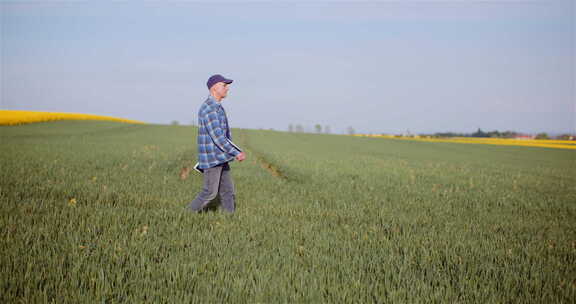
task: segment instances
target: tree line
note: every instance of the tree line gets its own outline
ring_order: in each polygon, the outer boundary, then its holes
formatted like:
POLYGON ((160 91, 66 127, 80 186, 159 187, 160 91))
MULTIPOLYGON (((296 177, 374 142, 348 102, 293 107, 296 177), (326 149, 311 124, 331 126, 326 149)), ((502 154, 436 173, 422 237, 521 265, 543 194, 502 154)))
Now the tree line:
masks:
MULTIPOLYGON (((314 132, 317 133, 331 134, 331 129, 329 125, 321 126, 323 125, 317 124, 315 125, 314 126, 314 132)), ((303 125, 299 124, 289 124, 288 128, 288 132, 305 133, 306 131, 303 125)))
MULTIPOLYGON (((438 137, 466 137, 489 138, 516 138, 526 136, 522 133, 517 132, 513 131, 505 131, 501 132, 496 130, 492 131, 486 132, 478 128, 477 132, 471 133, 442 132, 438 132, 427 136, 438 137)), ((566 140, 570 140, 574 139, 574 136, 570 134, 563 134, 554 137, 550 136, 545 132, 540 132, 533 137, 536 139, 553 139, 551 138, 566 140)))
MULTIPOLYGON (((331 129, 329 125, 327 125, 323 126, 319 124, 315 124, 313 129, 314 133, 322 134, 321 133, 327 134, 331 134, 331 129)), ((306 133, 308 131, 306 131, 304 126, 300 124, 289 124, 288 128, 288 132, 302 133, 306 133)), ((348 135, 352 135, 356 134, 356 132, 354 128, 350 126, 346 128, 346 132, 348 135)))

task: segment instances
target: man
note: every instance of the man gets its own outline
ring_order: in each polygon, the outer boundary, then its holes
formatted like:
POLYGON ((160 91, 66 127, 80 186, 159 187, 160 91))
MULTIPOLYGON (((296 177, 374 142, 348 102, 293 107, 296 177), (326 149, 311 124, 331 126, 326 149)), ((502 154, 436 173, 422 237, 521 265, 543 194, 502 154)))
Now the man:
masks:
POLYGON ((231 213, 235 211, 235 192, 228 162, 235 160, 242 161, 245 159, 245 153, 232 143, 231 138, 231 134, 226 113, 220 102, 228 95, 228 86, 234 81, 217 74, 212 76, 208 79, 207 84, 210 94, 204 103, 201 105, 198 116, 198 121, 199 127, 197 140, 198 148, 198 160, 197 169, 203 173, 203 187, 201 191, 197 196, 188 206, 189 210, 196 212, 201 212, 205 206, 219 194, 222 208, 226 211, 231 213))

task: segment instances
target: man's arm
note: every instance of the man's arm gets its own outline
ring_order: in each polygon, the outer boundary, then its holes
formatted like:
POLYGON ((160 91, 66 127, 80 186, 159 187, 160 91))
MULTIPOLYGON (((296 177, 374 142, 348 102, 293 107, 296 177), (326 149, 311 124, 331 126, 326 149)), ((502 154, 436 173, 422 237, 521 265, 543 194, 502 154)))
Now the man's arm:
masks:
POLYGON ((204 124, 208 133, 218 148, 227 153, 235 157, 242 153, 241 151, 234 146, 226 136, 225 132, 222 128, 216 111, 208 112, 204 118, 204 124))

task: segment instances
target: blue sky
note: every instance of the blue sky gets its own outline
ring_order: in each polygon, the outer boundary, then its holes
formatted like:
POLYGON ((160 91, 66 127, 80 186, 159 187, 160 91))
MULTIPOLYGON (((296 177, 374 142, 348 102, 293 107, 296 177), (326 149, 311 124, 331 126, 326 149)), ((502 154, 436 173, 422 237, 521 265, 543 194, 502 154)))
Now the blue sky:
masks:
POLYGON ((206 79, 217 72, 235 80, 224 103, 233 127, 286 130, 289 124, 300 124, 311 131, 315 124, 329 125, 333 133, 343 133, 350 125, 360 133, 419 133, 449 131, 473 132, 477 129, 528 132, 576 132, 575 79, 575 7, 571 1, 389 1, 349 2, 339 1, 299 2, 231 1, 227 2, 153 1, 146 2, 68 1, 3 1, 0 5, 2 13, 1 109, 19 109, 86 113, 115 116, 155 123, 169 123, 174 120, 186 125, 195 120, 197 109, 207 96, 206 79))

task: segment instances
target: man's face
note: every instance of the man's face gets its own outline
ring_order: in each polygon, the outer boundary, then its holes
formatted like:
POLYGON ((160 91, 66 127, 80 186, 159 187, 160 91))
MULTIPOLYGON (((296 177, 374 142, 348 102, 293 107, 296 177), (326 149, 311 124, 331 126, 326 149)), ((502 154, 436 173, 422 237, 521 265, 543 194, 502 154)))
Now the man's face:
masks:
POLYGON ((216 83, 213 87, 213 90, 216 95, 222 98, 228 97, 227 96, 228 92, 228 88, 229 84, 222 82, 218 82, 220 83, 216 83))

